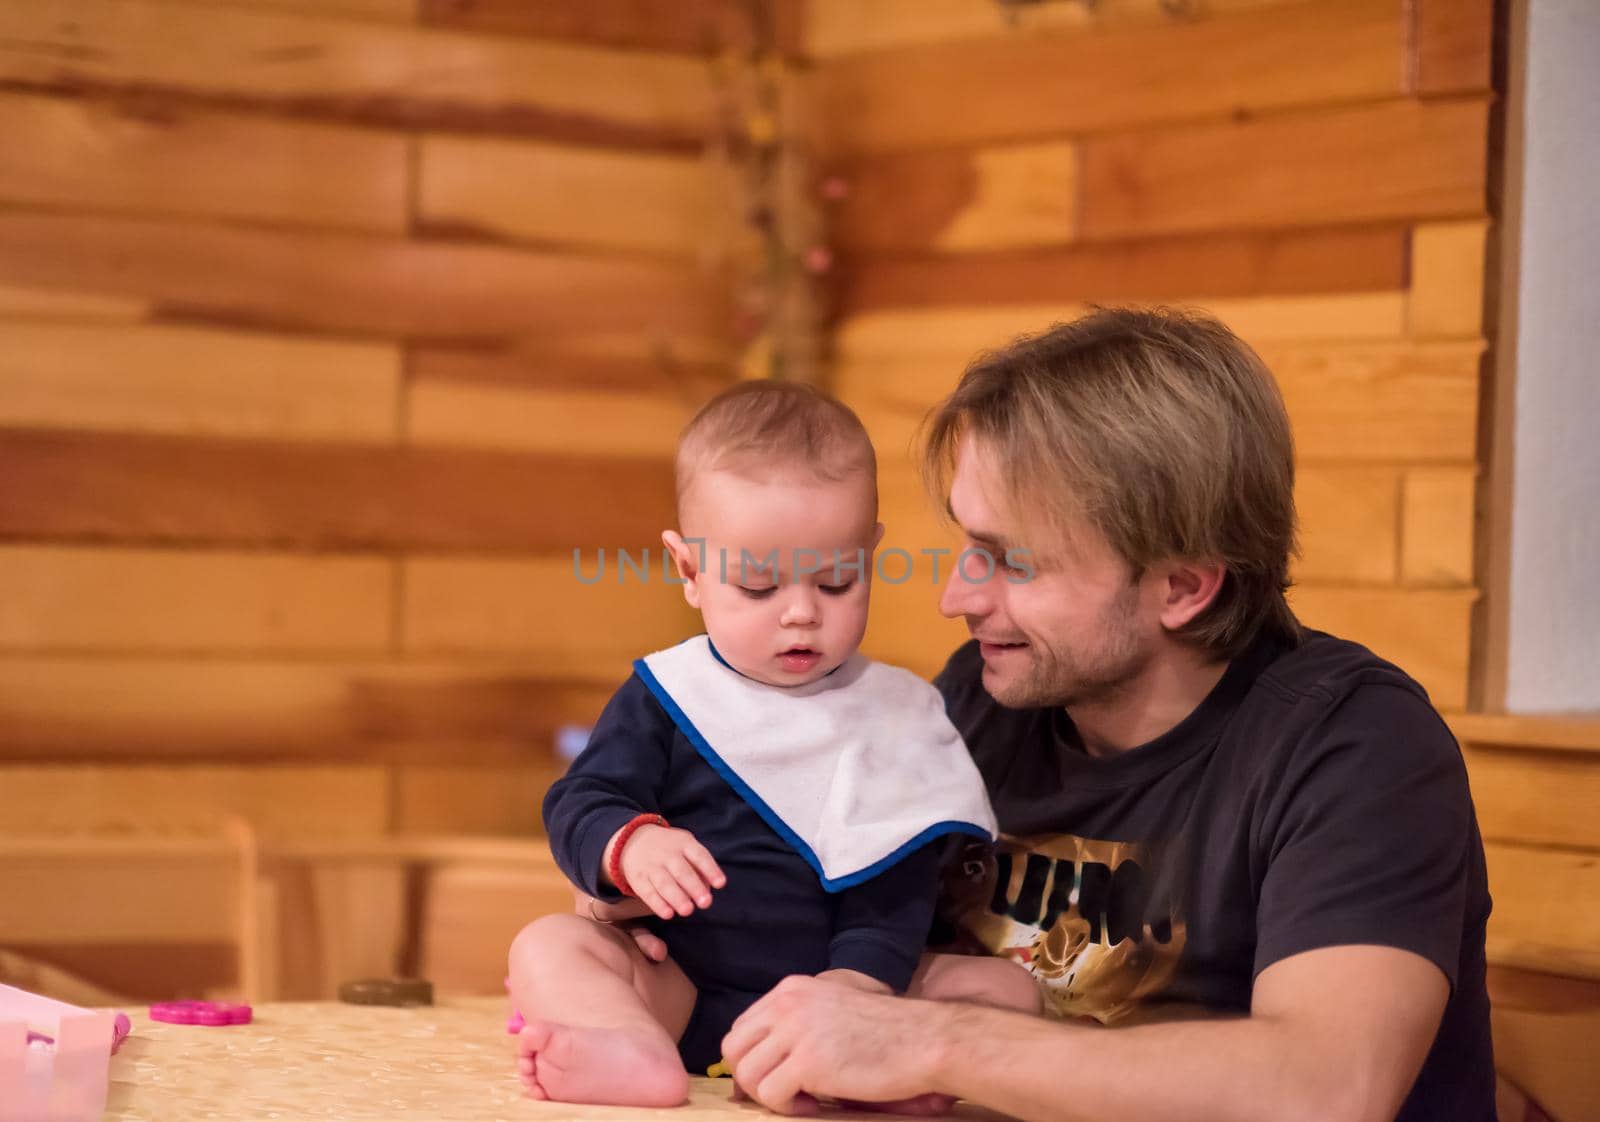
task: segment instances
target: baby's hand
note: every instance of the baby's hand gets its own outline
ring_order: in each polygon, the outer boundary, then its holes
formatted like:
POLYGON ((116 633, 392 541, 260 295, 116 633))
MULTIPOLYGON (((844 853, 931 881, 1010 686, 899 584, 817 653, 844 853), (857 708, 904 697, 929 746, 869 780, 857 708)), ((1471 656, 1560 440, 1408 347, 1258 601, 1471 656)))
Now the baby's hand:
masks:
POLYGON ((713 857, 687 830, 646 824, 637 829, 626 841, 620 857, 620 867, 629 887, 660 919, 691 915, 696 906, 706 909, 712 903, 711 889, 724 887, 726 879, 713 857))

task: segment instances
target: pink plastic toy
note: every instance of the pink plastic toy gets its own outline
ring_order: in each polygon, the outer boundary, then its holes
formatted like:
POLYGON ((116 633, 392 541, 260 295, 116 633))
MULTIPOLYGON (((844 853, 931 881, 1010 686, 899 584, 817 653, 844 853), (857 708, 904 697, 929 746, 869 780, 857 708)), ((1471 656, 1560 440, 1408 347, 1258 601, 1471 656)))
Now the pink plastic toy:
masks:
MULTIPOLYGON (((517 1010, 513 1008, 507 1022, 506 1029, 507 1034, 519 1034, 526 1025, 523 1015, 517 1010)), ((508 976, 505 980, 505 985, 508 995, 510 994, 510 981, 508 976)))
MULTIPOLYGON (((131 1020, 126 1014, 119 1011, 113 1015, 113 1036, 111 1044, 111 1053, 115 1055, 131 1032, 131 1020)), ((53 1037, 30 1029, 27 1033, 27 1043, 31 1045, 36 1043, 54 1047, 55 1041, 53 1037)))
POLYGON ((108 1090, 110 1055, 130 1025, 125 1015, 83 1009, 0 984, 0 1090, 0 1122, 96 1122, 104 1112, 108 1090))
POLYGON ((148 1012, 152 1021, 183 1025, 196 1025, 213 1027, 248 1024, 253 1020, 252 1007, 248 1005, 220 1003, 207 1001, 178 1001, 153 1004, 148 1012))

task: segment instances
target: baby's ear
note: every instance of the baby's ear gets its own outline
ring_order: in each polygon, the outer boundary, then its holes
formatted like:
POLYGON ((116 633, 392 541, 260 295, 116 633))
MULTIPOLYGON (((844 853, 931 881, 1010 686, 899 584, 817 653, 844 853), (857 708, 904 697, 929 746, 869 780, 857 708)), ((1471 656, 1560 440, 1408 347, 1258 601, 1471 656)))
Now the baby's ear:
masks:
POLYGON ((696 578, 700 570, 701 553, 686 541, 675 530, 662 531, 661 539, 671 560, 664 565, 663 578, 682 585, 685 598, 691 607, 699 608, 699 589, 696 578), (672 571, 675 567, 677 576, 673 578, 672 571))

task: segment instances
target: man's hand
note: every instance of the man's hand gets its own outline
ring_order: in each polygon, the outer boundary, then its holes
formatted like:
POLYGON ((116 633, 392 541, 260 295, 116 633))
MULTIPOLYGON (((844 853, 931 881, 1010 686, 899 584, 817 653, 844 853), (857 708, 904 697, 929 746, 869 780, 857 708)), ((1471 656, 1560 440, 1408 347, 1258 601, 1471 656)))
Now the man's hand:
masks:
POLYGON ((722 1048, 739 1088, 766 1107, 783 1114, 808 1113, 814 1106, 812 1094, 872 1104, 915 1100, 934 1086, 926 1047, 928 1019, 944 1015, 940 1005, 863 992, 828 979, 792 975, 740 1016, 724 1039, 722 1048))
MULTIPOLYGON (((633 893, 658 917, 664 920, 692 914, 696 907, 708 908, 712 902, 711 889, 724 887, 726 879, 713 857, 687 830, 646 824, 629 836, 620 854, 621 871, 633 893)), ((607 847, 608 855, 615 842, 615 835, 607 847)))

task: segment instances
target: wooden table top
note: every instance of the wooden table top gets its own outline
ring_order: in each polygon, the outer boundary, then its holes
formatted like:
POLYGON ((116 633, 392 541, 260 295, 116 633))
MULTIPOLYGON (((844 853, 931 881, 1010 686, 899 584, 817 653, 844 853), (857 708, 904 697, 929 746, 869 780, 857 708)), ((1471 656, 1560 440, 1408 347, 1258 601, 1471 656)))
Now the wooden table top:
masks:
MULTIPOLYGON (((348 1122, 423 1120, 430 1122, 512 1122, 523 1119, 568 1122, 658 1118, 689 1122, 736 1117, 775 1117, 757 1106, 730 1102, 731 1080, 694 1079, 688 1106, 666 1111, 544 1103, 525 1098, 514 1071, 512 1038, 505 1033, 506 1002, 501 997, 450 1000, 433 1007, 400 1009, 328 1003, 287 1003, 258 1005, 252 1025, 218 1028, 151 1023, 145 1010, 130 1010, 134 1031, 113 1060, 106 1122, 292 1122, 303 1119, 339 1119, 348 1122)), ((1000 1117, 964 1104, 950 1117, 975 1122, 1000 1117)), ((881 1121, 887 1116, 828 1110, 826 1118, 881 1121)))

